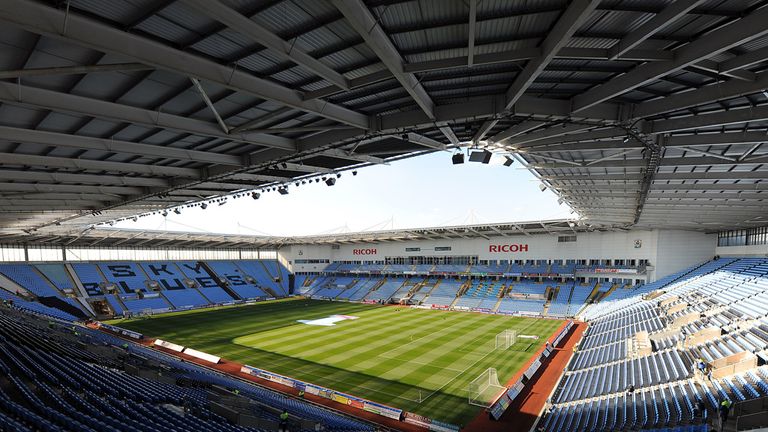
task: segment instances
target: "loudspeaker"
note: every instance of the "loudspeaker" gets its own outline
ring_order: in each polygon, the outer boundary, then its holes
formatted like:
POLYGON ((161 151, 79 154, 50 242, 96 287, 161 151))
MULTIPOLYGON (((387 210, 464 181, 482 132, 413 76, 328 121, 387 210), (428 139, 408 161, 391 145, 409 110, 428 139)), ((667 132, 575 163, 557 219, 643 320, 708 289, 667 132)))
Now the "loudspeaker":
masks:
POLYGON ((459 164, 463 164, 464 162, 464 154, 462 153, 457 153, 452 156, 452 161, 454 165, 459 164))
POLYGON ((473 151, 470 155, 469 161, 474 162, 480 162, 487 165, 490 161, 492 154, 489 150, 483 150, 481 151, 473 151))

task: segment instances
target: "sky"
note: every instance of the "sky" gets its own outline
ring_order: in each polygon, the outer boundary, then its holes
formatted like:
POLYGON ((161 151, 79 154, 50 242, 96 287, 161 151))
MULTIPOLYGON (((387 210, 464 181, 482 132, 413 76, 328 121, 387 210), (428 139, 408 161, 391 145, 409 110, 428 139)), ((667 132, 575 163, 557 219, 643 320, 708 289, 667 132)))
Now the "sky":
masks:
POLYGON ((291 183, 288 196, 272 192, 263 193, 257 201, 248 196, 228 200, 225 205, 210 204, 205 211, 199 207, 182 209, 180 216, 170 212, 165 218, 161 214, 140 218, 137 223, 130 220, 116 223, 117 228, 257 235, 286 236, 315 235, 378 230, 508 222, 532 221, 573 217, 567 204, 558 205, 556 195, 549 190, 540 191, 538 180, 517 162, 508 168, 502 165, 503 157, 495 154, 489 165, 468 162, 453 166, 449 152, 436 153, 359 169, 356 177, 346 170, 332 188, 321 182, 296 187, 291 183))

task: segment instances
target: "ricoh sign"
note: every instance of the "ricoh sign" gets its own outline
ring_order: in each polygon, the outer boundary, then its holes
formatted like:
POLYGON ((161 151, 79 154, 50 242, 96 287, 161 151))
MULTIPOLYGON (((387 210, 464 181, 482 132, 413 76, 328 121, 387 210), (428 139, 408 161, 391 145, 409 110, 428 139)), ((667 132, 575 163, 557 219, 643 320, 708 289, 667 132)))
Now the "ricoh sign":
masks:
POLYGON ((377 249, 375 248, 364 248, 362 249, 353 249, 352 255, 376 255, 377 253, 377 249))
POLYGON ((490 244, 489 247, 489 253, 509 253, 528 252, 529 248, 528 244, 490 244))

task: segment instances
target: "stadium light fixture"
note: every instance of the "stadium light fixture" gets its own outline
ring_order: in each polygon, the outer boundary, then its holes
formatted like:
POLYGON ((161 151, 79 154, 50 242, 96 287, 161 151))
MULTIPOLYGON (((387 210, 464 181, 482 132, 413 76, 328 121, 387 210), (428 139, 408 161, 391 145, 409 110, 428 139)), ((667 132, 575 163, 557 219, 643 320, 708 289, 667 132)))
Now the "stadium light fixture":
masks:
POLYGON ((342 174, 341 173, 337 173, 336 176, 336 178, 340 178, 342 174))
POLYGON ((464 162, 464 154, 460 152, 456 152, 452 157, 452 161, 453 165, 463 164, 464 162))
POLYGON ((162 216, 165 217, 169 216, 168 215, 168 211, 166 210, 162 212, 162 216))
POLYGON ((253 192, 251 195, 252 199, 256 200, 259 199, 260 195, 258 192, 253 192))
POLYGON ((629 134, 627 135, 623 138, 623 143, 625 144, 629 142, 630 138, 629 134))
POLYGON ((334 186, 336 182, 336 178, 332 177, 330 177, 326 179, 325 182, 328 186, 334 186))
POLYGON ((175 208, 174 211, 175 214, 179 215, 181 214, 181 210, 179 208, 175 208))
POLYGON ((283 169, 287 169, 288 167, 287 163, 283 162, 281 165, 283 169))
POLYGON ((133 222, 137 222, 138 221, 138 217, 137 216, 133 216, 132 219, 133 222))
POLYGON ((353 170, 352 173, 353 176, 356 176, 357 175, 357 171, 355 170, 353 170))
POLYGON ((505 160, 503 164, 503 165, 507 167, 511 166, 514 162, 514 159, 509 156, 505 156, 505 160))
POLYGON ((564 201, 564 199, 563 198, 559 198, 557 201, 558 205, 562 205, 564 201))
POLYGON ((483 164, 488 164, 493 154, 493 153, 486 149, 481 150, 470 152, 469 161, 472 162, 479 162, 483 164))
POLYGON ((204 210, 208 207, 207 202, 206 204, 205 202, 201 204, 201 208, 204 210))
POLYGON ((282 195, 286 195, 289 194, 287 187, 280 187, 282 188, 278 188, 278 192, 282 195))
POLYGON ((539 188, 541 192, 542 192, 546 191, 547 187, 545 184, 541 183, 540 182, 539 188))

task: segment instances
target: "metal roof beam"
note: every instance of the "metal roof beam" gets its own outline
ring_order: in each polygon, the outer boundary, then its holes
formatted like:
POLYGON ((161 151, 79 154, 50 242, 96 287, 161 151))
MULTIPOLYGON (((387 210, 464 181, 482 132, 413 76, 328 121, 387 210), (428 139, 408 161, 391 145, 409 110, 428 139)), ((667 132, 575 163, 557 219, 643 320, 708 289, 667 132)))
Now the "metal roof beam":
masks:
POLYGON ((522 150, 526 153, 530 154, 554 152, 571 152, 594 151, 626 149, 640 149, 645 147, 645 145, 633 139, 626 142, 622 140, 598 141, 573 143, 555 144, 541 146, 527 147, 522 150))
POLYGON ((14 70, 0 71, 0 79, 25 78, 39 76, 72 75, 81 75, 100 72, 126 72, 152 70, 155 68, 139 63, 119 63, 115 64, 100 64, 94 65, 72 66, 37 68, 33 68, 14 70))
POLYGON ((710 60, 701 60, 691 67, 713 74, 712 76, 719 81, 722 80, 723 76, 750 82, 755 80, 757 76, 755 73, 744 70, 737 70, 725 71, 721 70, 720 64, 710 60))
POLYGON ((242 160, 239 156, 222 154, 173 147, 139 143, 110 139, 106 139, 43 131, 0 126, 0 141, 4 141, 20 143, 32 143, 64 148, 72 148, 153 157, 236 166, 242 166, 242 160))
POLYGON ((413 143, 434 149, 443 151, 447 150, 446 145, 440 142, 425 136, 411 132, 406 134, 409 142, 413 143))
POLYGON ((734 57, 728 60, 719 63, 719 72, 726 73, 750 67, 765 61, 768 59, 768 47, 764 47, 734 57))
POLYGON ((468 36, 468 47, 467 66, 471 67, 474 63, 475 39, 476 28, 477 20, 477 4, 478 0, 469 0, 469 13, 468 36))
POLYGON ((756 74, 754 81, 733 80, 725 82, 720 82, 700 88, 676 94, 672 97, 668 97, 638 104, 632 115, 636 118, 644 118, 671 112, 675 112, 689 108, 761 92, 768 87, 768 72, 756 74))
MULTIPOLYGON (((375 123, 375 129, 380 132, 401 133, 403 128, 429 127, 440 126, 447 124, 480 119, 494 116, 502 113, 504 104, 504 96, 483 96, 468 99, 460 104, 456 103, 435 106, 436 119, 430 119, 422 112, 414 110, 383 115, 376 118, 375 123)), ((570 101, 528 96, 522 96, 515 105, 515 114, 522 116, 529 116, 545 118, 549 120, 556 119, 587 120, 615 122, 620 120, 622 108, 620 104, 610 103, 603 103, 581 112, 576 115, 572 115, 570 107, 570 101)))
POLYGON ((489 141, 496 142, 502 142, 522 134, 527 133, 547 123, 544 121, 530 120, 526 120, 504 130, 489 138, 489 141))
POLYGON ((135 59, 139 62, 187 76, 194 70, 194 78, 202 79, 230 89, 250 94, 323 117, 364 129, 368 127, 368 117, 364 115, 334 104, 320 101, 304 101, 300 92, 257 77, 246 71, 238 70, 146 38, 115 28, 67 11, 53 8, 30 0, 1 0, 0 5, 0 20, 20 27, 31 32, 69 41, 105 53, 111 53, 135 59), (61 34, 61 24, 67 22, 67 34, 61 34))
MULTIPOLYGON (((505 109, 511 109, 519 99, 576 31, 588 18, 600 2, 593 0, 573 0, 568 6, 540 45, 541 55, 528 61, 522 71, 518 74, 506 93, 505 109)), ((472 141, 479 142, 495 125, 498 120, 488 120, 482 125, 480 130, 473 136, 472 141)))
POLYGON ((646 123, 641 126, 644 133, 655 134, 665 133, 711 127, 721 127, 725 125, 746 123, 756 121, 761 121, 768 120, 768 106, 758 106, 721 112, 696 115, 666 120, 658 120, 646 123))
POLYGON ((212 113, 224 133, 227 134, 229 133, 229 128, 224 121, 217 110, 214 104, 209 97, 202 86, 199 80, 193 77, 190 79, 193 85, 200 95, 206 105, 212 113))
POLYGON ((612 79, 605 83, 573 98, 573 107, 576 112, 630 91, 638 87, 653 81, 661 77, 682 69, 699 61, 713 56, 744 43, 768 34, 768 8, 761 8, 743 18, 709 33, 674 51, 674 60, 670 61, 645 63, 636 67, 629 72, 612 79))
MULTIPOLYGON (((286 167, 284 169, 291 171, 295 171, 309 173, 330 173, 334 172, 332 169, 320 167, 315 166, 305 165, 301 163, 297 163, 285 162, 286 167)), ((283 165, 283 162, 277 165, 283 165)))
POLYGON ((367 155, 352 152, 339 149, 330 149, 315 154, 319 155, 348 160, 354 161, 374 163, 377 164, 386 164, 385 159, 367 155))
POLYGON ((669 135, 665 147, 680 147, 701 145, 705 145, 709 146, 723 144, 760 144, 768 142, 768 135, 766 132, 748 131, 743 132, 708 133, 692 135, 669 135))
POLYGON ((572 134, 577 134, 596 127, 593 125, 575 124, 565 124, 562 126, 554 126, 544 129, 537 130, 537 131, 511 138, 504 143, 507 146, 526 148, 533 146, 536 142, 550 138, 554 139, 572 134))
MULTIPOLYGON (((473 65, 485 65, 516 62, 529 60, 539 57, 542 52, 541 48, 533 47, 475 55, 473 61, 473 65)), ((466 67, 468 63, 468 56, 454 57, 403 64, 404 71, 412 73, 419 73, 432 71, 447 70, 466 67)), ((593 48, 563 47, 556 53, 555 58, 564 59, 609 60, 609 49, 593 48)), ((619 60, 648 61, 666 61, 674 59, 672 53, 659 50, 630 50, 619 60)))
POLYGON ((286 138, 263 134, 225 134, 214 124, 194 119, 131 106, 118 104, 71 94, 63 93, 6 82, 0 82, 0 101, 14 105, 29 106, 66 113, 140 125, 151 128, 163 128, 194 135, 228 139, 232 141, 275 148, 282 150, 295 151, 296 147, 294 141, 286 138))
POLYGON ((593 0, 575 0, 570 3, 541 44, 541 55, 529 61, 507 91, 506 109, 511 108, 530 85, 538 76, 577 30, 588 18, 600 2, 593 0))
POLYGON ((131 186, 142 187, 167 187, 170 183, 165 179, 141 177, 87 174, 78 174, 62 172, 48 172, 25 170, 18 170, 0 169, 0 180, 47 182, 74 183, 81 183, 101 185, 131 186))
POLYGON ((613 45, 610 49, 610 59, 615 60, 628 51, 632 49, 648 38, 672 24, 678 19, 682 17, 699 5, 705 2, 705 0, 677 0, 668 6, 653 17, 632 31, 613 45))
MULTIPOLYGON (((615 127, 599 129, 586 132, 578 133, 569 133, 566 135, 558 135, 545 139, 540 139, 531 145, 521 146, 521 148, 531 149, 532 148, 547 147, 550 145, 561 145, 567 143, 575 143, 582 142, 593 143, 603 139, 621 137, 625 137, 627 133, 626 129, 615 127)), ((557 125, 549 129, 558 130, 557 125)))
POLYGON ((744 193, 740 192, 734 193, 719 192, 715 193, 704 193, 685 190, 679 192, 669 193, 665 193, 663 191, 652 189, 648 197, 659 200, 699 200, 703 201, 716 200, 768 200, 768 193, 744 193))
POLYGON ((403 59, 395 46, 379 23, 365 4, 360 0, 331 0, 334 5, 345 17, 348 22, 365 41, 367 46, 371 49, 411 96, 417 104, 429 118, 434 119, 434 103, 418 80, 414 75, 403 70, 403 59))
MULTIPOLYGON (((708 183, 696 183, 674 184, 658 183, 658 179, 654 178, 654 182, 650 186, 649 191, 670 191, 683 193, 688 193, 691 191, 711 191, 715 192, 722 191, 768 191, 768 183, 734 183, 730 184, 708 183)), ((633 185, 609 185, 602 184, 600 185, 562 185, 555 186, 555 189, 565 191, 585 191, 590 190, 612 192, 618 194, 629 192, 637 192, 633 185)))
POLYGON ((270 120, 272 120, 288 113, 294 112, 292 108, 287 107, 283 107, 268 113, 260 117, 255 118, 244 123, 238 126, 231 129, 229 133, 237 133, 255 128, 260 125, 270 120))
POLYGON ((251 19, 217 0, 182 0, 184 4, 201 13, 225 25, 230 29, 239 33, 249 38, 253 41, 267 48, 275 55, 280 58, 294 63, 302 67, 307 71, 317 75, 345 90, 350 89, 347 80, 344 76, 308 54, 300 48, 295 46, 295 42, 286 41, 251 19))
POLYGON ((5 165, 17 165, 37 167, 37 166, 80 169, 98 171, 109 171, 147 174, 161 176, 178 177, 198 179, 202 177, 200 170, 187 168, 131 163, 81 159, 76 159, 61 157, 32 155, 11 153, 0 153, 0 164, 5 165))
POLYGON ((634 181, 641 180, 642 176, 639 174, 616 174, 594 173, 595 174, 572 175, 551 175, 545 174, 540 177, 549 181, 627 181, 634 181))
POLYGON ((138 187, 119 186, 83 185, 42 184, 38 183, 15 183, 0 183, 0 192, 26 192, 49 193, 77 193, 98 194, 121 195, 137 195, 145 193, 145 189, 138 187))

